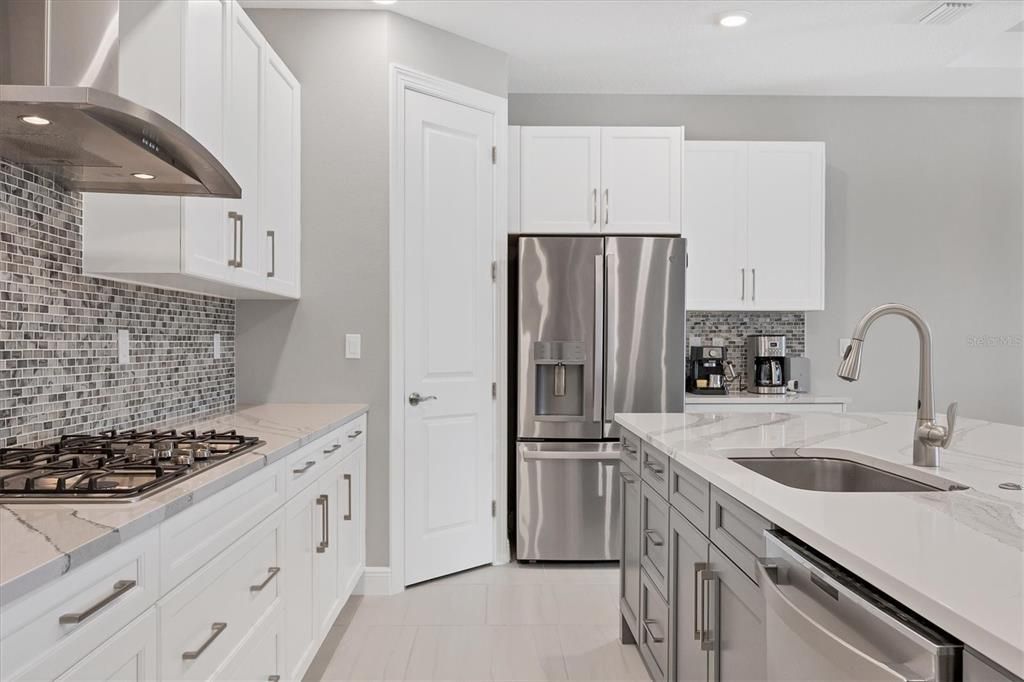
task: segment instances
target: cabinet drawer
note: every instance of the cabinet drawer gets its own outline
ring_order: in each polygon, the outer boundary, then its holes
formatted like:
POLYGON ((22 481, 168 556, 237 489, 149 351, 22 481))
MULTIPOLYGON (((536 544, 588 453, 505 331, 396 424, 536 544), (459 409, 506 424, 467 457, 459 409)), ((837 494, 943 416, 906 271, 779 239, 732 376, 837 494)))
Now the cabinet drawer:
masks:
POLYGON ((224 666, 215 674, 214 679, 223 681, 258 680, 268 680, 275 676, 283 678, 285 673, 283 635, 284 619, 284 608, 283 601, 279 600, 249 631, 224 666))
POLYGON ((319 476, 344 456, 341 451, 345 446, 341 441, 341 430, 336 430, 295 451, 285 459, 286 497, 289 499, 310 484, 317 480, 319 476))
POLYGON ((649 485, 643 483, 641 492, 640 562, 649 577, 663 595, 668 595, 669 520, 669 505, 655 493, 649 485))
POLYGON ((169 519, 160 527, 161 563, 161 592, 165 594, 193 573, 201 568, 285 502, 284 467, 278 462, 243 479, 212 497, 169 519))
POLYGON ((158 603, 161 638, 161 673, 164 680, 184 680, 207 679, 223 666, 227 658, 255 623, 278 602, 282 583, 278 574, 283 560, 283 511, 279 510, 158 603))
POLYGON ((640 467, 641 440, 629 432, 623 430, 621 436, 621 453, 620 457, 624 466, 639 475, 640 467))
POLYGON ((668 668, 669 648, 669 608, 667 602, 653 585, 646 574, 642 574, 641 583, 640 624, 638 647, 641 655, 654 682, 665 680, 668 668))
POLYGON ((105 642, 154 603, 158 595, 158 530, 154 529, 70 572, 56 581, 4 607, 0 625, 0 679, 54 679, 105 642))
POLYGON ((651 486, 658 495, 667 501, 669 488, 669 464, 670 458, 664 453, 645 442, 641 446, 641 475, 644 482, 651 486))
POLYGON ((710 485, 707 481, 674 460, 670 462, 669 485, 669 503, 703 533, 707 534, 709 529, 710 485))
POLYGON ((712 486, 711 496, 710 539, 738 566, 753 580, 757 581, 756 558, 765 554, 765 543, 763 531, 771 527, 770 522, 730 496, 712 486))
POLYGON ((337 437, 340 444, 342 444, 341 452, 347 456, 365 444, 367 439, 367 415, 364 414, 341 427, 337 433, 337 437))

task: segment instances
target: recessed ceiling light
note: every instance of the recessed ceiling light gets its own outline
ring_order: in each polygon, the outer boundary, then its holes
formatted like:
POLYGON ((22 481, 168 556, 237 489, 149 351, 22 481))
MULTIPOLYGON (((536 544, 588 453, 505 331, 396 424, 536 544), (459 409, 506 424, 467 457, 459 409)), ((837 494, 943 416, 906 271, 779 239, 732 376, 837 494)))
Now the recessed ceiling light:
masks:
POLYGON ((751 16, 749 12, 743 11, 734 11, 722 15, 719 19, 719 24, 724 27, 729 28, 735 28, 740 27, 746 24, 751 16))
POLYGON ((138 179, 146 180, 150 180, 155 179, 155 176, 151 174, 143 172, 132 173, 132 176, 138 179))
POLYGON ((394 4, 398 1, 396 0, 373 0, 371 1, 375 4, 382 5, 389 5, 394 4))
POLYGON ((51 124, 51 121, 45 118, 39 116, 33 115, 24 115, 18 117, 23 122, 32 125, 39 126, 43 126, 51 124))

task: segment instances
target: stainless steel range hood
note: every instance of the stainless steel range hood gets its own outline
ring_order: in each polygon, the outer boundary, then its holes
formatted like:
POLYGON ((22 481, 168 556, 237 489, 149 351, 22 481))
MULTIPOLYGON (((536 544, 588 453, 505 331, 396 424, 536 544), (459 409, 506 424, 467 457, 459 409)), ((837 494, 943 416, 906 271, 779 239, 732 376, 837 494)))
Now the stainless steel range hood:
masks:
POLYGON ((239 198, 242 189, 218 159, 183 129, 163 116, 118 96, 118 54, 119 0, 0 0, 0 158, 56 174, 68 188, 76 191, 239 198))

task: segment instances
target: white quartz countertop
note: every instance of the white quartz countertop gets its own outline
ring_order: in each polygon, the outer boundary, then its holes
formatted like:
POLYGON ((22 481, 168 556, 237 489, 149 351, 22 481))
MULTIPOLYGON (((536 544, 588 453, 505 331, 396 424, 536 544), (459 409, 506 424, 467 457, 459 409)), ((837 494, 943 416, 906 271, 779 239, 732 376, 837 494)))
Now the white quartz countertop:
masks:
POLYGON ((0 505, 0 605, 5 605, 156 525, 333 430, 367 412, 368 406, 360 404, 263 404, 241 407, 233 412, 178 426, 182 428, 236 430, 241 434, 259 437, 266 442, 264 446, 228 461, 136 502, 63 504, 21 503, 0 505))
POLYGON ((943 451, 940 468, 924 470, 910 465, 915 416, 886 414, 686 413, 680 414, 618 414, 617 422, 806 543, 1016 675, 1024 677, 1024 492, 999 489, 999 482, 1024 483, 1024 427, 960 418, 951 448, 943 451), (728 460, 735 449, 786 447, 841 448, 900 466, 885 469, 924 471, 970 486, 968 491, 901 493, 833 493, 802 490, 784 486, 728 460))
POLYGON ((766 405, 805 404, 848 404, 851 400, 846 397, 824 396, 811 393, 791 393, 780 395, 755 394, 743 391, 739 391, 723 395, 711 395, 686 393, 685 400, 687 404, 762 404, 766 405))

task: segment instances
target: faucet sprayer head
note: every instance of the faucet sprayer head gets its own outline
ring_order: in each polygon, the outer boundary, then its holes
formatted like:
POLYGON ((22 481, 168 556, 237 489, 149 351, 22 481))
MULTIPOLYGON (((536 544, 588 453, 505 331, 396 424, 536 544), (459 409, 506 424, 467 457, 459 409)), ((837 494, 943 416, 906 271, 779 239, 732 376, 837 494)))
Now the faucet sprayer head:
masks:
POLYGON ((862 350, 863 340, 853 337, 847 347, 837 371, 837 376, 842 379, 849 382, 853 382, 859 379, 862 355, 862 350))

